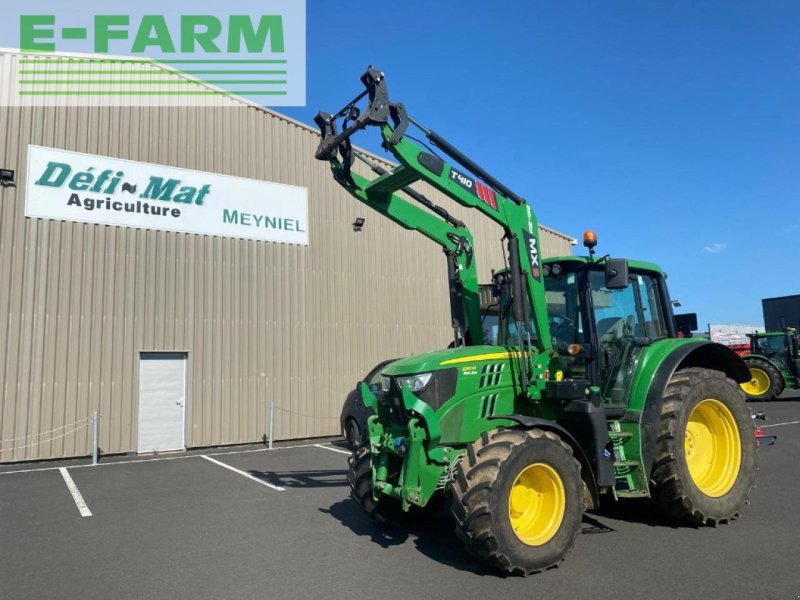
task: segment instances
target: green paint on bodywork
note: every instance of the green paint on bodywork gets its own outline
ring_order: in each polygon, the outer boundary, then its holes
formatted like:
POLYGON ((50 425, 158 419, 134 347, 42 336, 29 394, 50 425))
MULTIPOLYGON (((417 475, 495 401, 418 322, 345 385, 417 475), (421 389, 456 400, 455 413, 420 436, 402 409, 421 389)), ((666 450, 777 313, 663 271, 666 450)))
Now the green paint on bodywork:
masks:
MULTIPOLYGON (((549 257, 544 260, 544 264, 563 263, 567 262, 572 263, 586 265, 599 263, 598 259, 593 260, 585 256, 571 256, 549 257)), ((629 268, 633 270, 639 270, 647 272, 651 272, 655 274, 664 275, 663 271, 657 264, 646 261, 632 259, 628 259, 629 268)))
POLYGON ((631 393, 627 404, 629 413, 639 413, 643 410, 647 395, 654 377, 667 358, 678 349, 685 346, 695 346, 699 347, 710 343, 706 338, 668 338, 655 341, 651 345, 642 347, 631 389, 631 393))
MULTIPOLYGON (((518 347, 512 346, 474 345, 465 347, 439 350, 412 356, 392 362, 384 369, 383 374, 394 376, 428 372, 448 368, 470 366, 478 367, 483 364, 488 362, 507 361, 511 358, 518 363, 520 354, 518 347), (492 358, 481 358, 488 356, 492 358)), ((533 356, 537 354, 534 349, 533 356)))

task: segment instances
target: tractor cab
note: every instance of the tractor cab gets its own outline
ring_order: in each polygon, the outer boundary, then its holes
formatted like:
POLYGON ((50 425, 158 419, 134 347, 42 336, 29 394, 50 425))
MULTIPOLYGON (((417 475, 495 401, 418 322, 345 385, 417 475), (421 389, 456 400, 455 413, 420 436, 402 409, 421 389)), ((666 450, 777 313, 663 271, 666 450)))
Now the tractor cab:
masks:
POLYGON ((544 270, 549 322, 554 349, 564 360, 566 377, 586 378, 599 387, 605 402, 610 405, 624 406, 642 349, 664 338, 675 337, 662 273, 654 265, 631 261, 627 282, 609 287, 604 266, 580 257, 564 257, 545 260, 544 270))
POLYGON ((787 370, 791 369, 791 361, 798 359, 798 335, 795 330, 791 329, 785 332, 758 333, 748 334, 750 341, 750 354, 756 354, 761 355, 781 364, 787 370))
MULTIPOLYGON (((677 337, 664 275, 660 268, 651 263, 607 258, 595 259, 591 251, 588 257, 560 257, 545 259, 543 268, 550 328, 554 349, 560 357, 566 378, 587 379, 600 390, 606 409, 623 409, 627 407, 635 372, 645 349, 665 339, 677 337)), ((597 239, 592 234, 586 236, 585 244, 592 250, 597 239)))
MULTIPOLYGON (((627 406, 634 374, 645 349, 665 339, 677 338, 665 277, 660 268, 653 263, 607 258, 597 259, 591 254, 587 257, 568 256, 544 259, 542 269, 545 285, 549 333, 565 379, 585 381, 599 388, 605 406, 610 412, 623 411, 627 406)), ((512 309, 512 287, 508 269, 494 273, 491 286, 481 286, 484 340, 488 343, 504 346, 529 346, 528 338, 536 335, 532 325, 519 331, 512 309)), ((597 240, 592 232, 586 240, 592 249, 597 240)))

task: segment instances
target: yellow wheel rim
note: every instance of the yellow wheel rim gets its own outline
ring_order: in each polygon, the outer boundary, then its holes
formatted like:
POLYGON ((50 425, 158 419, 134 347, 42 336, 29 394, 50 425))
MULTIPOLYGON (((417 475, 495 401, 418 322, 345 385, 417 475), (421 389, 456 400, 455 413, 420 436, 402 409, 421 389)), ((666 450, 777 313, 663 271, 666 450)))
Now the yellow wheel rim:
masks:
POLYGON ((762 369, 752 367, 749 369, 751 377, 750 381, 740 384, 741 388, 747 395, 754 396, 759 396, 767 392, 770 386, 770 380, 768 374, 762 369))
POLYGON ((701 492, 710 497, 721 497, 733 487, 739 473, 741 462, 741 440, 733 415, 727 407, 716 399, 705 399, 695 407, 689 417, 685 435, 685 454, 689 472, 692 479, 701 492))
POLYGON ((527 545, 536 546, 545 544, 554 537, 563 520, 566 504, 566 495, 564 485, 559 475, 552 467, 543 463, 535 463, 528 466, 519 473, 511 488, 508 505, 509 516, 512 529, 520 540, 527 545))

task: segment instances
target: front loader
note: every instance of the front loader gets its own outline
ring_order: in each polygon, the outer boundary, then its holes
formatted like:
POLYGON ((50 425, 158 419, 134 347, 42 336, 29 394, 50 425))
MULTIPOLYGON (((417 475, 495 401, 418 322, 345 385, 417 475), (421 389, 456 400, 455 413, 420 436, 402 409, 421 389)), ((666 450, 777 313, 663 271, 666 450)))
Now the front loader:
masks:
POLYGON ((315 157, 329 162, 336 181, 358 200, 408 229, 415 229, 444 248, 450 285, 454 341, 451 347, 394 361, 382 371, 380 390, 361 385, 363 401, 375 414, 369 418, 366 444, 351 457, 348 479, 353 499, 376 521, 400 522, 422 516, 449 499, 459 538, 477 559, 505 573, 528 574, 556 566, 573 547, 585 509, 598 507, 601 497, 650 499, 667 515, 694 525, 715 525, 736 518, 754 486, 756 448, 751 419, 738 384, 751 378, 742 360, 726 347, 701 338, 678 338, 664 273, 654 263, 595 256, 593 234, 584 239, 589 256, 540 259, 538 222, 530 205, 439 135, 411 119, 403 105, 390 100, 383 74, 370 66, 361 79, 365 90, 336 114, 320 112, 316 118, 322 137, 315 157), (461 205, 476 210, 503 228, 508 264, 496 270, 491 284, 496 303, 496 327, 484 332, 474 248, 467 226, 410 186, 421 180, 461 205), (380 130, 384 146, 400 164, 387 171, 351 145, 352 135, 371 126, 380 130), (370 179, 353 171, 354 160, 363 160, 378 177, 370 179), (426 144, 408 134, 412 127, 428 140, 426 144))

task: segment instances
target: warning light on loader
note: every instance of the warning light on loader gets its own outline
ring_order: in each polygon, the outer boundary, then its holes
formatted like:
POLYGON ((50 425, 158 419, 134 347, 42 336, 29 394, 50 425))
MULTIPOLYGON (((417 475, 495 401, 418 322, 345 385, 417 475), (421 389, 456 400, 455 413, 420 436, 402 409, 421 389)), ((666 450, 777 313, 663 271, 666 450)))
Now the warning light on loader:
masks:
POLYGON ((591 230, 586 230, 583 235, 583 245, 590 250, 594 248, 597 244, 597 237, 595 232, 591 230))

